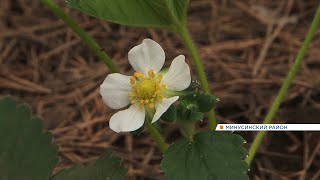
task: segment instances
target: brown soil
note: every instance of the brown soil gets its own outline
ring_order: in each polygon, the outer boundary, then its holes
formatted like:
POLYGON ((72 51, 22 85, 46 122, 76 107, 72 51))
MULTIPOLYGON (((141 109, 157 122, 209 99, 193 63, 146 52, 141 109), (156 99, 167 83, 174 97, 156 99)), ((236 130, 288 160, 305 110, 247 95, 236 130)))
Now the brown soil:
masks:
MULTIPOLYGON (((54 143, 58 145, 60 160, 55 172, 62 168, 78 163, 85 163, 98 157, 106 148, 110 148, 124 160, 130 179, 164 179, 159 164, 162 156, 146 131, 137 137, 127 133, 119 134, 115 133, 108 128, 108 121, 114 112, 105 106, 99 94, 99 85, 110 72, 70 29, 37 1, 25 0, 0 0, 0 96, 11 95, 21 102, 26 102, 30 104, 35 114, 43 118, 45 128, 51 131, 54 137, 54 143)), ((189 15, 189 29, 199 49, 214 94, 220 98, 217 110, 219 122, 230 123, 261 123, 283 80, 303 40, 316 8, 318 1, 287 0, 275 1, 236 1, 194 0, 190 2, 189 15)), ((312 132, 277 132, 268 133, 252 165, 250 173, 251 179, 261 180, 266 179, 310 179, 315 180, 320 179, 320 133, 312 132)), ((127 60, 127 52, 145 38, 152 38, 161 44, 166 52, 168 66, 171 59, 180 54, 186 54, 188 63, 192 64, 190 57, 177 36, 167 31, 125 27, 97 20, 77 11, 69 9, 64 2, 60 2, 66 13, 71 14, 99 43, 126 75, 133 72, 127 60)), ((274 121, 280 123, 286 122, 295 123, 319 123, 320 115, 320 31, 318 30, 292 86, 274 121)), ((165 132, 167 139, 170 143, 182 136, 175 126, 167 126, 165 132)), ((245 147, 250 147, 255 133, 240 133, 248 142, 245 147)), ((206 122, 202 122, 198 128, 204 130, 206 122)))

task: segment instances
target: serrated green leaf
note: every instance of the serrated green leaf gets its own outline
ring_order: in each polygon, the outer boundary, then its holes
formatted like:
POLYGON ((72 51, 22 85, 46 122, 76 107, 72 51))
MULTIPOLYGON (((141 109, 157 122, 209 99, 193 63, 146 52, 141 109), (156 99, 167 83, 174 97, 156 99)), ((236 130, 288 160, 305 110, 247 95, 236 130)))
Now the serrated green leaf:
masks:
POLYGON ((247 174, 248 166, 244 159, 247 154, 247 150, 243 147, 244 139, 238 135, 227 132, 202 132, 195 135, 192 142, 186 139, 183 139, 177 142, 168 148, 161 163, 161 167, 164 171, 165 175, 168 180, 212 180, 247 180, 248 178, 247 174))
POLYGON ((0 100, 0 174, 0 180, 42 180, 49 179, 50 175, 58 160, 57 155, 57 148, 51 144, 51 134, 43 132, 41 122, 41 120, 34 117, 32 117, 30 110, 27 105, 21 105, 17 107, 15 102, 11 97, 7 97, 0 100))
POLYGON ((72 8, 75 8, 95 17, 112 22, 120 24, 132 26, 147 27, 152 27, 165 28, 173 30, 180 26, 184 26, 186 22, 186 13, 189 0, 115 0, 66 0, 72 8))
POLYGON ((118 158, 112 155, 111 151, 108 151, 102 155, 98 160, 92 163, 85 166, 81 165, 76 165, 76 166, 69 169, 66 169, 61 171, 52 178, 52 180, 125 180, 126 178, 126 169, 121 166, 121 160, 118 158))

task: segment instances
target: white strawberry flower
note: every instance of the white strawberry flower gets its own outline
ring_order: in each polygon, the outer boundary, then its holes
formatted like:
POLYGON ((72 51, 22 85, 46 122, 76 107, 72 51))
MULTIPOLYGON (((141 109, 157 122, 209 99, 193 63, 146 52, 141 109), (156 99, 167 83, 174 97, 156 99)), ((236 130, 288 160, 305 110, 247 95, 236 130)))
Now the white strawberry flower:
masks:
POLYGON ((151 123, 156 122, 161 116, 179 97, 176 92, 184 90, 190 85, 191 81, 190 70, 188 65, 185 61, 185 57, 182 55, 177 56, 173 61, 168 71, 160 71, 164 65, 165 57, 164 51, 160 45, 151 39, 144 39, 142 43, 134 47, 129 51, 128 56, 129 62, 136 72, 132 76, 128 76, 117 73, 115 73, 108 75, 100 87, 100 93, 104 101, 110 108, 115 109, 123 108, 131 104, 129 108, 118 112, 112 116, 109 122, 109 127, 116 132, 127 132, 134 131, 143 126, 147 112, 153 112, 153 117, 151 123))

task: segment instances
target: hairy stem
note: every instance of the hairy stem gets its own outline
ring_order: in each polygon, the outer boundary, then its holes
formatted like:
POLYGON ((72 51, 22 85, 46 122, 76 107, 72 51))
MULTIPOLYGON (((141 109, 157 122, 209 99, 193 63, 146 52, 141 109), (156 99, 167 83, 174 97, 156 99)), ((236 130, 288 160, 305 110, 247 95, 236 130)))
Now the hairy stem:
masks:
POLYGON ((168 146, 162 136, 159 132, 154 126, 155 125, 152 125, 151 121, 153 116, 151 115, 153 114, 150 110, 146 109, 146 120, 145 122, 149 132, 151 136, 157 144, 161 152, 163 153, 167 150, 168 146))
MULTIPOLYGON (((284 81, 281 87, 266 116, 263 123, 268 124, 272 123, 272 121, 278 110, 280 105, 283 100, 284 99, 289 87, 298 71, 299 67, 306 52, 309 44, 311 41, 313 37, 313 35, 317 28, 320 22, 320 5, 319 5, 311 25, 309 28, 308 32, 300 49, 297 55, 294 63, 290 69, 285 80, 284 81)), ((247 158, 246 157, 246 162, 250 165, 266 133, 266 131, 260 131, 255 138, 249 150, 249 154, 247 158)))
POLYGON ((95 40, 86 33, 72 18, 65 14, 61 8, 54 2, 51 0, 41 0, 42 3, 48 8, 58 17, 66 23, 82 40, 86 43, 99 59, 103 61, 107 66, 110 70, 110 71, 114 73, 119 71, 115 64, 113 63, 111 58, 105 53, 95 40))
MULTIPOLYGON (((204 68, 201 62, 201 60, 196 48, 188 31, 186 28, 187 27, 184 27, 179 31, 178 32, 183 41, 185 45, 188 49, 193 59, 193 61, 196 67, 197 73, 199 77, 200 81, 202 87, 205 92, 210 93, 210 90, 208 82, 206 77, 204 68)), ((217 123, 216 120, 215 114, 213 110, 211 110, 208 114, 208 115, 210 130, 215 130, 216 124, 217 123)))

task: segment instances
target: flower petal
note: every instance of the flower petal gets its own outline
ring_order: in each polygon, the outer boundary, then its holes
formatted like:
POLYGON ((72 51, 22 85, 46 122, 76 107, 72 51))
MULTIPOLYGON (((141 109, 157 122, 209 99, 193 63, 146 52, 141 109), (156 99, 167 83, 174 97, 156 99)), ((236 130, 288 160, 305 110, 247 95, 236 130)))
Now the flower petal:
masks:
POLYGON ((122 108, 126 106, 130 103, 130 98, 129 100, 128 94, 131 90, 130 77, 128 76, 122 75, 118 73, 112 73, 114 74, 109 74, 104 81, 100 86, 100 93, 104 101, 107 105, 108 106, 113 109, 117 109, 122 108))
POLYGON ((188 65, 185 61, 185 56, 183 55, 178 55, 173 61, 168 71, 163 77, 162 83, 163 81, 167 87, 167 89, 179 91, 181 91, 185 89, 190 85, 191 81, 190 69, 188 65))
POLYGON ((145 118, 145 111, 144 109, 140 110, 138 105, 133 105, 128 108, 128 109, 120 111, 114 114, 111 118, 109 122, 109 127, 114 131, 118 133, 121 132, 127 132, 134 131, 138 129, 143 126, 145 118))
POLYGON ((139 72, 143 72, 146 76, 148 73, 148 71, 152 69, 156 73, 160 71, 164 63, 165 59, 165 55, 164 51, 160 45, 156 42, 150 39, 144 39, 142 43, 134 47, 129 51, 128 56, 129 61, 135 71, 139 72))
POLYGON ((157 104, 156 109, 156 111, 152 120, 152 123, 156 122, 161 116, 161 115, 167 111, 167 110, 171 105, 172 104, 179 99, 179 96, 173 96, 175 97, 168 98, 164 98, 161 103, 157 104))

